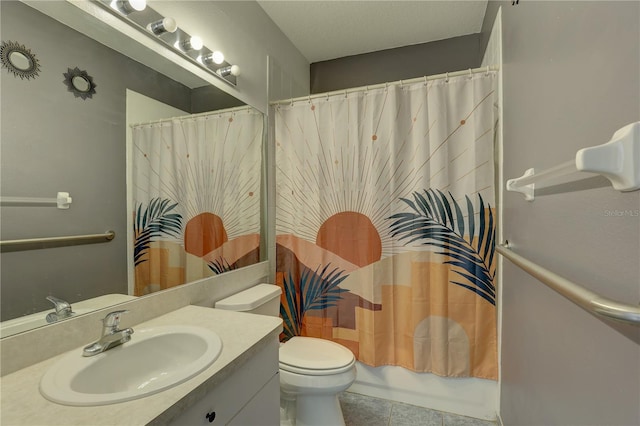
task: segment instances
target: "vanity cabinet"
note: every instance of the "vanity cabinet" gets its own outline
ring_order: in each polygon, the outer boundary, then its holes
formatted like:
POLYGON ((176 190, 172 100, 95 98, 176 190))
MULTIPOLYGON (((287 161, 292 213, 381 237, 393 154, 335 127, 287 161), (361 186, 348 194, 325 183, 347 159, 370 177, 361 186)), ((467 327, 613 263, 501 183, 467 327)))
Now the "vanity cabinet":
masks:
POLYGON ((279 376, 277 373, 249 402, 228 424, 231 426, 260 426, 271 425, 276 426, 280 424, 279 402, 279 395, 280 383, 279 376))
MULTIPOLYGON (((63 424, 69 426, 158 425, 206 425, 279 426, 279 410, 278 337, 282 329, 281 318, 255 315, 189 305, 134 326, 138 330, 180 325, 206 328, 218 334, 222 342, 222 350, 216 360, 202 372, 185 382, 148 396, 119 403, 81 407, 57 404, 45 398, 39 391, 41 379, 64 354, 57 355, 2 376, 0 424, 16 426, 63 424)), ((37 331, 23 333, 29 345, 20 354, 27 357, 29 348, 42 339, 37 331)), ((3 354, 10 346, 6 344, 19 336, 10 336, 2 342, 3 354)), ((15 348, 8 353, 16 354, 15 348)))
POLYGON ((172 426, 211 425, 262 426, 276 426, 280 424, 279 410, 278 343, 275 339, 241 365, 235 366, 234 372, 168 424, 172 426))

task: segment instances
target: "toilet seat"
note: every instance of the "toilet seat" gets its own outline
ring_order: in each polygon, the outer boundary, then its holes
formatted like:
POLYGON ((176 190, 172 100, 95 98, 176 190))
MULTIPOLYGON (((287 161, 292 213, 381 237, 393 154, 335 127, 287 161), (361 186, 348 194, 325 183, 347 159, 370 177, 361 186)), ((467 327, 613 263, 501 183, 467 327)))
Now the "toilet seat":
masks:
POLYGON ((355 359, 351 363, 343 367, 338 368, 334 369, 307 369, 280 363, 279 367, 281 370, 302 375, 309 376, 325 376, 334 375, 346 372, 353 368, 355 364, 355 359))
POLYGON ((352 352, 343 346, 331 341, 317 338, 296 336, 280 346, 279 353, 279 364, 281 369, 290 372, 304 375, 321 376, 339 374, 348 371, 353 368, 355 362, 355 358, 352 352))

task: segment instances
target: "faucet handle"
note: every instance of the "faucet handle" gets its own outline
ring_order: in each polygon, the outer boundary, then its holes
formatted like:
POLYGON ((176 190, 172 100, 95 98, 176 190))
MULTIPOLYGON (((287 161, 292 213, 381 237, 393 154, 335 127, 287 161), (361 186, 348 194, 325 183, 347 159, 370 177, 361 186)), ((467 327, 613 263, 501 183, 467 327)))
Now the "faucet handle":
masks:
POLYGON ((63 313, 70 314, 71 312, 71 306, 67 301, 57 298, 53 296, 47 296, 46 299, 47 300, 54 304, 56 314, 60 315, 61 314, 65 314, 63 313))
POLYGON ((117 310, 119 311, 114 311, 107 314, 103 320, 102 320, 105 328, 110 328, 117 329, 117 328, 119 324, 121 315, 130 312, 127 310, 117 310))

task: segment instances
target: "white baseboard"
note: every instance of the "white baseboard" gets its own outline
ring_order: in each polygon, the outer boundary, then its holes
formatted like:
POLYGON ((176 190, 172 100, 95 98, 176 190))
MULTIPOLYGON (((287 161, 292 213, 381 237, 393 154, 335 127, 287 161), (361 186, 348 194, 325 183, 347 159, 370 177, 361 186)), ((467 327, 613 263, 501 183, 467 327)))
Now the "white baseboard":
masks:
POLYGON ((445 378, 427 373, 415 373, 401 367, 391 366, 371 367, 357 362, 357 380, 347 391, 370 396, 475 418, 494 421, 498 418, 497 408, 498 385, 496 381, 473 378, 445 378))

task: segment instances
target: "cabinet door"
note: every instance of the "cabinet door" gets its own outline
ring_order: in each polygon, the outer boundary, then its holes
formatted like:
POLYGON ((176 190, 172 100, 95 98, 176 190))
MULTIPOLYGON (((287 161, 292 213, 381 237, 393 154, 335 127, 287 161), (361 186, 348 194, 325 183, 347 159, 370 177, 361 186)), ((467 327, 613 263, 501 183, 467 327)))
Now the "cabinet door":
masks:
MULTIPOLYGON (((278 343, 275 339, 273 343, 268 345, 243 364, 235 367, 235 371, 210 391, 201 399, 169 423, 172 426, 189 426, 226 425, 274 376, 278 378, 278 343)), ((269 402, 274 404, 275 409, 279 411, 279 385, 275 392, 278 399, 269 402)))
POLYGON ((280 383, 279 378, 279 374, 276 374, 248 403, 228 424, 232 426, 280 426, 279 391, 280 383))

